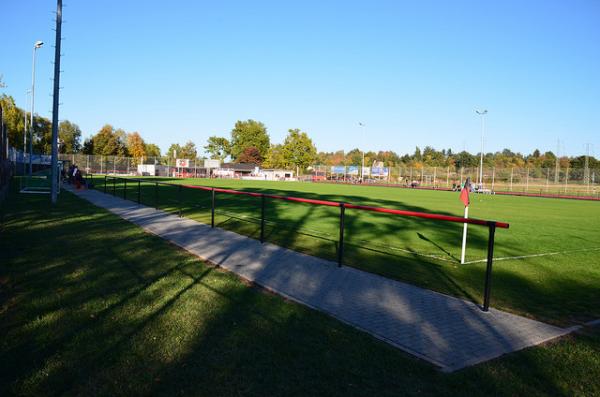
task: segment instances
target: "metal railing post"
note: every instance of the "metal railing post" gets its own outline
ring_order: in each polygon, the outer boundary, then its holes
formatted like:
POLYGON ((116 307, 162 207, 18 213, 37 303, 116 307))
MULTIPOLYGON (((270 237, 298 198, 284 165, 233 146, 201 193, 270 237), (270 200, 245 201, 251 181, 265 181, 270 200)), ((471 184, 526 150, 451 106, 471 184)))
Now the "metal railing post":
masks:
POLYGON ((113 183, 113 196, 116 196, 116 178, 114 177, 112 177, 113 183))
POLYGON ((156 182, 155 185, 155 207, 158 211, 159 207, 159 199, 158 186, 158 182, 156 182))
POLYGON ((105 175, 104 180, 104 192, 106 195, 107 189, 107 175, 105 175))
POLYGON ((179 211, 179 217, 182 217, 182 184, 178 185, 178 204, 179 208, 178 213, 179 211))
POLYGON ((126 195, 127 185, 127 179, 124 179, 123 197, 123 199, 127 200, 126 199, 126 195))
POLYGON ((260 238, 260 242, 264 244, 264 236, 265 216, 265 196, 263 193, 261 196, 261 221, 260 238))
POLYGON ((338 267, 341 267, 343 263, 344 243, 344 233, 345 211, 345 204, 342 202, 340 205, 339 229, 339 233, 338 256, 338 267))
POLYGON ((137 203, 140 204, 141 204, 141 182, 142 181, 138 180, 138 184, 137 199, 137 203))
POLYGON ((494 242, 495 236, 496 222, 488 222, 489 232, 488 244, 487 261, 485 280, 484 295, 483 311, 489 311, 490 296, 491 290, 491 284, 492 266, 493 260, 494 242))
POLYGON ((214 228, 215 212, 215 190, 213 187, 211 193, 212 194, 211 201, 211 228, 214 228))

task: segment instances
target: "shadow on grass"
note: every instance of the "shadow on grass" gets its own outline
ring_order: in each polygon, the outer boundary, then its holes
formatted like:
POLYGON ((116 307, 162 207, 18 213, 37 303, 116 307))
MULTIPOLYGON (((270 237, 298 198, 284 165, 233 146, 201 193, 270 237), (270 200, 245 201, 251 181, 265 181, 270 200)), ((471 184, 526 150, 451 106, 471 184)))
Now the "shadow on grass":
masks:
POLYGON ((596 355, 600 350, 600 337, 597 333, 537 349, 533 349, 447 376, 418 360, 322 314, 248 287, 230 274, 207 267, 194 258, 158 238, 142 233, 138 228, 65 193, 58 207, 49 208, 42 198, 12 196, 0 244, 2 301, 0 331, 4 337, 0 349, 0 394, 37 395, 269 395, 273 396, 350 395, 571 395, 573 390, 592 395, 598 390, 596 355))

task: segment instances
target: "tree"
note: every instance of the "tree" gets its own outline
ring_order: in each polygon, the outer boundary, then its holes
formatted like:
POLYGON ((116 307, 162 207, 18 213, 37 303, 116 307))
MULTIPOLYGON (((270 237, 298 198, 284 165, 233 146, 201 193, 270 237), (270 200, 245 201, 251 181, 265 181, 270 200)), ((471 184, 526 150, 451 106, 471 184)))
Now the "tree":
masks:
POLYGON ((237 121, 231 132, 231 148, 230 153, 233 159, 237 161, 237 158, 244 152, 246 148, 255 147, 259 152, 261 158, 267 157, 266 156, 270 146, 270 140, 265 125, 262 123, 251 119, 246 121, 237 121))
POLYGON ((182 155, 185 156, 181 158, 183 158, 195 160, 197 157, 197 150, 195 145, 192 141, 188 141, 182 148, 182 155))
POLYGON ((268 168, 288 168, 283 153, 283 148, 281 144, 271 145, 271 146, 263 163, 263 167, 268 168))
POLYGON ((174 143, 176 144, 171 144, 167 152, 167 157, 170 158, 176 159, 177 158, 181 158, 182 149, 181 145, 174 143))
POLYGON ((17 107, 13 97, 9 96, 3 94, 0 98, 0 106, 3 110, 3 120, 8 132, 9 145, 21 149, 24 141, 23 138, 25 132, 24 129, 25 123, 24 119, 26 115, 24 111, 17 107))
POLYGON ((418 162, 422 161, 422 156, 420 148, 417 146, 416 148, 413 156, 413 160, 418 162))
POLYGON ((207 141, 207 145, 203 147, 209 155, 211 159, 218 159, 222 161, 228 156, 231 149, 231 144, 226 138, 214 136, 210 136, 207 141))
POLYGON ((91 155, 94 154, 93 137, 92 137, 85 139, 83 144, 82 153, 85 154, 91 155))
POLYGON ((124 156, 127 154, 127 150, 125 141, 126 135, 122 129, 116 130, 110 125, 106 123, 101 129, 92 139, 93 141, 93 149, 95 154, 110 156, 124 156))
POLYGON ((145 148, 146 156, 149 157, 161 157, 161 152, 159 147, 155 144, 145 144, 145 148))
POLYGON ((137 164, 137 161, 139 161, 146 156, 146 148, 145 144, 143 140, 138 132, 134 132, 127 135, 127 149, 129 153, 133 158, 134 164, 137 164))
POLYGON ((189 141, 184 145, 182 146, 178 144, 172 144, 169 148, 166 155, 170 158, 179 159, 188 159, 195 160, 197 155, 197 151, 194 142, 189 141))
POLYGON ((312 141, 305 132, 302 132, 298 129, 290 129, 287 137, 284 142, 282 150, 285 162, 296 167, 297 175, 301 169, 305 169, 314 162, 317 156, 317 151, 312 141))
POLYGON ((236 162, 241 163, 252 163, 258 165, 262 163, 263 159, 260 154, 258 148, 254 147, 247 147, 244 151, 236 160, 236 162))
POLYGON ((61 142, 60 153, 78 153, 81 149, 81 131, 78 125, 71 122, 67 120, 63 120, 65 121, 60 122, 58 131, 59 139, 61 142))

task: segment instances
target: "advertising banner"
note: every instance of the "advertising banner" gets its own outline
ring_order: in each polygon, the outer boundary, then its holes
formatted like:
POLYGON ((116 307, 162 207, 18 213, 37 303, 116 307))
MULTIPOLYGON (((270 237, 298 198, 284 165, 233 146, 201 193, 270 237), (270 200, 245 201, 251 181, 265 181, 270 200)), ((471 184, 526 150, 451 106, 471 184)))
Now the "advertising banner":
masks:
POLYGON ((359 167, 357 166, 349 166, 347 170, 347 174, 353 176, 358 176, 359 174, 359 167))
POLYGON ((371 175, 374 176, 381 177, 385 177, 387 176, 389 171, 388 167, 372 167, 371 170, 371 175))
POLYGON ((190 159, 176 159, 176 167, 181 168, 189 168, 190 159))
POLYGON ((220 168, 221 162, 220 160, 216 159, 205 159, 204 162, 204 168, 220 168))
POLYGON ((336 174, 345 174, 345 166, 332 166, 331 169, 331 173, 336 174))

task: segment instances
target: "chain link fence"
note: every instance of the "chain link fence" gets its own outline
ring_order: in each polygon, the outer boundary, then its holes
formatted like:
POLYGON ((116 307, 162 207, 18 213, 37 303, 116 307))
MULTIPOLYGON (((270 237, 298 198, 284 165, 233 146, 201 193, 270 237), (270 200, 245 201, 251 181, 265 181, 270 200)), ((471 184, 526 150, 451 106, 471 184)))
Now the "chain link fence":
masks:
POLYGON ((87 173, 92 174, 129 175, 147 175, 147 172, 140 170, 139 165, 152 165, 156 171, 152 176, 177 177, 204 177, 208 175, 207 169, 204 167, 204 159, 192 160, 189 161, 189 167, 184 168, 176 166, 176 159, 165 157, 145 157, 141 158, 78 154, 59 154, 59 160, 76 165, 87 173))
MULTIPOLYGON (((482 180, 483 189, 493 192, 513 192, 537 194, 568 195, 582 196, 589 195, 596 196, 600 195, 600 169, 590 168, 586 169, 582 168, 559 167, 549 168, 519 167, 483 167, 482 180)), ((348 166, 330 166, 318 165, 312 167, 312 181, 335 181, 347 183, 390 184, 412 187, 434 188, 441 189, 457 189, 469 177, 473 185, 481 185, 479 167, 466 168, 444 167, 415 167, 405 166, 385 167, 377 170, 376 174, 372 174, 370 167, 365 167, 363 181, 356 172, 356 167, 348 166)))

